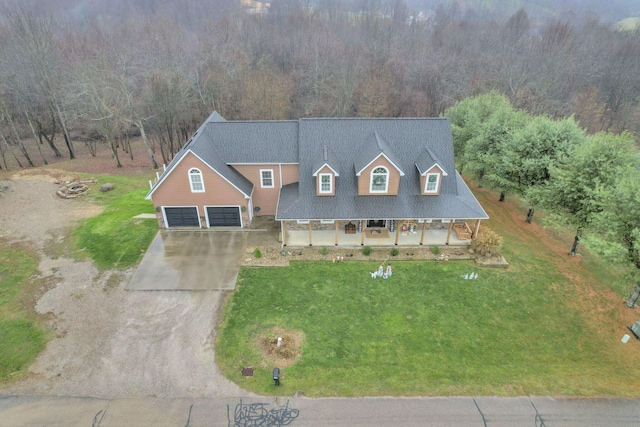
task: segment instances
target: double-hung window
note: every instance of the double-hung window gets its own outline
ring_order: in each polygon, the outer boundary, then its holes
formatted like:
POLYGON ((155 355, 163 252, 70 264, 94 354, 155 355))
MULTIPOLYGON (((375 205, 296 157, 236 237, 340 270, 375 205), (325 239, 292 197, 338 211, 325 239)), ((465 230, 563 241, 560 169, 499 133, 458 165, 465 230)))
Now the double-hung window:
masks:
POLYGON ((261 169, 260 171, 261 185, 262 188, 273 188, 274 186, 274 181, 273 170, 271 169, 261 169))
POLYGON ((321 174, 319 175, 320 183, 320 193, 332 193, 332 174, 321 174))
POLYGON ((425 193, 437 193, 438 191, 438 186, 439 182, 440 174, 436 173, 431 173, 427 174, 426 179, 425 193))

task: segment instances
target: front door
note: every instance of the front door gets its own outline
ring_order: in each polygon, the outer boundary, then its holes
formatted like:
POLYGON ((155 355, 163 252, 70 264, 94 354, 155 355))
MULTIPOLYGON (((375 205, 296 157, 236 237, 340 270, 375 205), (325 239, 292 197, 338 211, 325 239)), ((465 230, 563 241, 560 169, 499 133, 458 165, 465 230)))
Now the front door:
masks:
POLYGON ((386 220, 382 219, 378 219, 380 220, 368 220, 367 223, 367 228, 384 228, 386 224, 386 220))

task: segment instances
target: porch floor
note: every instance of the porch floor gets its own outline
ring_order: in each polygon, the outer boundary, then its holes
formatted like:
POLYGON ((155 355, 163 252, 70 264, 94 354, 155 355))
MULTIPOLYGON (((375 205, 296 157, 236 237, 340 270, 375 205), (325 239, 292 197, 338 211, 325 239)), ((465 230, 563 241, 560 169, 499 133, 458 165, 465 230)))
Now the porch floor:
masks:
MULTIPOLYGON (((336 234, 334 230, 313 230, 311 246, 334 246, 336 243, 335 238, 336 234)), ((424 235, 423 246, 446 246, 447 230, 427 230, 424 235)), ((309 246, 309 233, 306 229, 299 231, 287 231, 286 246, 309 246)), ((338 233, 338 245, 348 247, 357 247, 361 246, 362 238, 362 232, 357 232, 354 234, 346 234, 342 229, 338 233)), ((382 237, 370 238, 365 234, 364 241, 364 245, 371 246, 395 246, 396 232, 389 232, 389 237, 382 237)), ((420 246, 421 231, 414 232, 416 233, 403 235, 401 232, 398 237, 398 246, 420 246)), ((449 242, 449 246, 469 246, 471 243, 471 239, 459 240, 454 232, 452 231, 449 242)))

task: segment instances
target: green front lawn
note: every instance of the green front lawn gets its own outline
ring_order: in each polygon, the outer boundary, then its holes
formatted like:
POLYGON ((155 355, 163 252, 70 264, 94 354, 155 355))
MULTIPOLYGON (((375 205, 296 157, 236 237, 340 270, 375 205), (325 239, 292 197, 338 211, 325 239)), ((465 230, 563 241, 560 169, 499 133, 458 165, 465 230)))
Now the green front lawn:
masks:
POLYGON ((116 190, 95 196, 97 201, 106 205, 104 212, 83 222, 74 232, 78 247, 86 249, 97 266, 104 268, 123 268, 137 265, 158 230, 157 220, 155 218, 149 219, 133 219, 137 215, 143 213, 153 213, 153 207, 151 202, 144 199, 148 189, 125 192, 116 185, 116 190))
POLYGON ((37 271, 37 262, 34 256, 28 251, 9 247, 0 242, 0 383, 22 373, 31 364, 46 342, 45 332, 38 326, 30 310, 24 302, 30 298, 25 294, 24 285, 37 271))
POLYGON ((260 393, 290 395, 301 389, 308 396, 418 395, 636 395, 639 383, 628 379, 628 367, 615 355, 611 355, 603 338, 592 330, 591 323, 579 309, 565 303, 572 295, 569 280, 545 265, 544 260, 533 257, 518 268, 510 270, 478 270, 472 262, 393 262, 394 274, 390 279, 371 279, 368 272, 376 269, 377 263, 358 263, 297 262, 286 268, 241 269, 237 288, 227 305, 217 344, 217 361, 225 375, 245 388, 260 393), (282 386, 276 390, 270 378, 272 367, 264 363, 255 343, 257 335, 281 327, 303 331, 305 338, 301 357, 293 366, 283 369, 282 386), (241 377, 242 366, 256 366, 255 377, 241 377), (464 280, 462 276, 473 271, 480 273, 477 280, 464 280))

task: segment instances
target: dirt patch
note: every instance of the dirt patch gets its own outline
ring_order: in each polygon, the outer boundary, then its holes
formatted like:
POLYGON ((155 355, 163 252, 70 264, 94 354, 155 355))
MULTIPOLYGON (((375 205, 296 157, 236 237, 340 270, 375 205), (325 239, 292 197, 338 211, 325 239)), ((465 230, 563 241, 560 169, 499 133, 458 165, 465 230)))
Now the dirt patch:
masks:
POLYGON ((0 242, 31 248, 39 259, 39 275, 28 285, 32 295, 24 300, 51 329, 52 339, 30 368, 27 377, 17 382, 0 387, 0 395, 18 394, 80 396, 115 398, 149 396, 174 397, 235 396, 249 394, 222 376, 214 361, 214 345, 219 315, 226 294, 222 292, 129 292, 124 289, 134 270, 98 271, 91 261, 71 259, 68 254, 75 249, 70 234, 77 220, 97 215, 103 209, 84 199, 63 200, 55 195, 61 181, 75 178, 74 174, 63 171, 34 169, 7 176, 2 180, 3 190, 0 194, 0 242))
POLYGON ((292 366, 301 356, 301 349, 304 339, 304 335, 302 331, 292 330, 277 327, 261 334, 256 338, 255 343, 259 349, 264 360, 263 366, 276 366, 283 368, 292 366))

